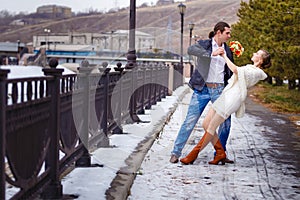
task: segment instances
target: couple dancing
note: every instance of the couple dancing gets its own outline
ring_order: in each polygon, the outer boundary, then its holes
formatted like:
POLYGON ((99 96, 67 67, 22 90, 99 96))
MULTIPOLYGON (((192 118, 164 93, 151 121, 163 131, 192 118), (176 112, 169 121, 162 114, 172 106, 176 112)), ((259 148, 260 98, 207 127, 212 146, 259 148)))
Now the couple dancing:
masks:
POLYGON ((254 63, 241 67, 237 67, 233 62, 233 55, 226 43, 229 40, 231 31, 230 26, 225 22, 219 22, 214 26, 213 37, 207 40, 201 40, 188 48, 188 54, 197 57, 197 65, 188 85, 194 90, 190 103, 185 121, 182 125, 175 141, 174 146, 170 160, 171 163, 177 163, 181 154, 182 150, 198 120, 209 101, 213 103, 203 122, 204 134, 198 143, 187 156, 179 160, 184 164, 193 164, 201 150, 210 142, 214 145, 215 153, 214 159, 208 164, 229 163, 235 163, 226 157, 226 143, 229 135, 231 123, 231 114, 236 112, 236 117, 242 117, 245 111, 245 101, 248 88, 255 85, 259 80, 264 80, 267 76, 263 70, 271 66, 270 54, 264 50, 260 50, 253 54, 251 61, 254 63), (217 136, 216 131, 219 126, 219 132, 217 136))

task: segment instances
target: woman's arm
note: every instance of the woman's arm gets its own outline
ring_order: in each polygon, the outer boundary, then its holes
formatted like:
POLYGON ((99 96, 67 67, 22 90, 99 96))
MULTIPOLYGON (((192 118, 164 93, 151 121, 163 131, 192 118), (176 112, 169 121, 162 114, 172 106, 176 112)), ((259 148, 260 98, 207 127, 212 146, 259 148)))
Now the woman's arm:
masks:
POLYGON ((222 54, 222 56, 225 60, 226 63, 231 71, 236 74, 238 73, 237 68, 237 66, 228 58, 226 54, 222 54))

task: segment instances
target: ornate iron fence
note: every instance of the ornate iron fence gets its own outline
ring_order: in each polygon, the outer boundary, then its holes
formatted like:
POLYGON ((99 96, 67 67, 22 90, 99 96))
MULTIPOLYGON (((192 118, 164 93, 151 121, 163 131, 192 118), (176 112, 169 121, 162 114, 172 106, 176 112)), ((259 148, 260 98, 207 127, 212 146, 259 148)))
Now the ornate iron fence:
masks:
POLYGON ((122 124, 140 121, 137 114, 141 114, 170 93, 170 92, 183 84, 182 77, 176 70, 171 74, 168 66, 163 62, 139 63, 136 68, 129 70, 124 70, 120 63, 113 71, 105 65, 99 69, 99 73, 92 73, 93 68, 87 64, 79 69, 79 74, 67 75, 62 75, 63 70, 55 68, 58 63, 52 60, 50 69, 43 69, 45 76, 41 77, 12 79, 7 79, 9 70, 0 69, 0 102, 1 106, 0 121, 0 199, 5 199, 6 183, 19 189, 10 199, 29 199, 37 197, 48 199, 57 199, 62 198, 62 185, 60 179, 64 172, 73 165, 91 167, 91 161, 89 152, 96 148, 109 145, 108 138, 110 134, 122 134, 122 124), (169 82, 173 83, 173 88, 170 88, 169 82), (168 81, 171 76, 174 80, 168 81))

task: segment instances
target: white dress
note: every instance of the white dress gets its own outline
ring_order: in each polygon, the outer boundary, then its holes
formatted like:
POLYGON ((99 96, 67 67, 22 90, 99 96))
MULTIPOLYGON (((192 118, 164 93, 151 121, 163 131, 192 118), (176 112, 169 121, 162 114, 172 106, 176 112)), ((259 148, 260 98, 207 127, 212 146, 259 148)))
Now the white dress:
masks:
POLYGON ((264 80, 267 76, 264 71, 257 67, 249 64, 245 66, 237 68, 238 73, 233 75, 229 80, 227 85, 220 96, 212 105, 213 109, 221 116, 226 120, 231 114, 235 112, 237 117, 242 117, 245 112, 245 102, 247 94, 247 89, 255 85, 259 80, 264 80))

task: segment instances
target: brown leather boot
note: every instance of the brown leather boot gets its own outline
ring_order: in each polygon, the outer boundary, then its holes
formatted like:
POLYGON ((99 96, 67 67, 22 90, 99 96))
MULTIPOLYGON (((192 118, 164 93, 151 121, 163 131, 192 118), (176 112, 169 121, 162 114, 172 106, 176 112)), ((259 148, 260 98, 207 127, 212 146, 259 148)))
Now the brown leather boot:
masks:
POLYGON ((221 160, 223 166, 225 164, 226 154, 219 139, 218 139, 215 145, 214 144, 215 151, 216 149, 216 154, 214 158, 214 160, 210 161, 209 164, 218 165, 218 164, 221 160))
POLYGON ((193 163, 196 159, 200 151, 212 140, 214 136, 207 132, 205 132, 205 133, 201 139, 198 143, 188 155, 184 158, 180 159, 180 161, 184 164, 188 165, 189 164, 193 164, 193 163))
POLYGON ((225 163, 234 164, 234 161, 227 158, 225 159, 225 163))

